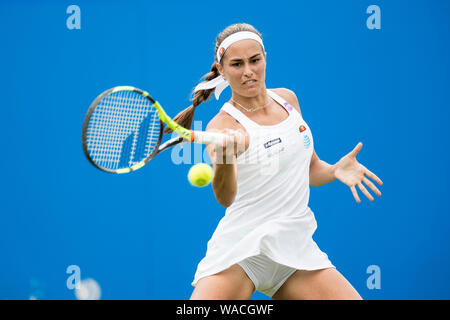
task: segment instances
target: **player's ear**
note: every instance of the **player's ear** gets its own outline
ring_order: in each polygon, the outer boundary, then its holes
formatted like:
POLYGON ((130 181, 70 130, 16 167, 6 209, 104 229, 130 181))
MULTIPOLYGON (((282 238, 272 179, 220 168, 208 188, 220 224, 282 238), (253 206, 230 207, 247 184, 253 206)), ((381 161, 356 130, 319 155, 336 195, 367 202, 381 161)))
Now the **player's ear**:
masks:
POLYGON ((216 67, 218 71, 223 78, 225 78, 224 75, 223 68, 221 64, 220 63, 216 63, 216 67))

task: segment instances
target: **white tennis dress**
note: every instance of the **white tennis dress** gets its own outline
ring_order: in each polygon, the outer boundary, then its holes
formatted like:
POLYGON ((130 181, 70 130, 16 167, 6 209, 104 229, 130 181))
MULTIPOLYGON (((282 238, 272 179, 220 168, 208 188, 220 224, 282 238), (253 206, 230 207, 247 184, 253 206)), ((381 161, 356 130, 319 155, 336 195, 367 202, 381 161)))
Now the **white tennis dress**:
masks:
POLYGON ((236 119, 248 132, 250 139, 249 148, 237 158, 238 176, 237 180, 238 188, 235 200, 227 209, 207 245, 206 256, 199 262, 192 286, 196 285, 200 278, 215 274, 249 257, 264 254, 275 262, 293 268, 303 270, 313 270, 334 267, 329 260, 327 255, 320 250, 312 238, 317 226, 314 214, 308 206, 309 198, 309 169, 314 146, 310 129, 297 110, 274 92, 267 90, 268 94, 288 112, 289 116, 279 124, 268 126, 261 126, 251 120, 231 104, 225 103, 222 109, 236 119))

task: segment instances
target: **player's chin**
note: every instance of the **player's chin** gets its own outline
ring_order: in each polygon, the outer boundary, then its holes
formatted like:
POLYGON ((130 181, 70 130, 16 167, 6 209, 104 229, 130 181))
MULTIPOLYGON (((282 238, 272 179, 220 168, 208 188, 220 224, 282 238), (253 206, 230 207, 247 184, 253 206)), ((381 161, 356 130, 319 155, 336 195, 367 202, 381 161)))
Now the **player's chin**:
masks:
POLYGON ((248 97, 254 97, 259 95, 263 90, 264 89, 259 86, 254 86, 250 87, 243 87, 241 93, 242 91, 242 95, 248 97))

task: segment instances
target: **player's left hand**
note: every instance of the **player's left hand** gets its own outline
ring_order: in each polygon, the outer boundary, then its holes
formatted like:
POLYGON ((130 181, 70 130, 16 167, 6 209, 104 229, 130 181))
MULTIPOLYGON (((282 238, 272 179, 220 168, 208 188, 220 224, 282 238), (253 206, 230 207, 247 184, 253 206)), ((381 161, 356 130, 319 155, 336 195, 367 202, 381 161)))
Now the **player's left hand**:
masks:
POLYGON ((361 191, 370 201, 374 200, 373 196, 366 189, 362 182, 364 182, 374 193, 381 197, 381 193, 378 189, 367 177, 371 178, 380 185, 384 184, 377 176, 357 161, 356 156, 360 151, 362 147, 361 141, 352 151, 340 159, 334 166, 334 173, 336 178, 348 186, 349 186, 356 201, 359 203, 361 202, 355 187, 357 185, 361 191))

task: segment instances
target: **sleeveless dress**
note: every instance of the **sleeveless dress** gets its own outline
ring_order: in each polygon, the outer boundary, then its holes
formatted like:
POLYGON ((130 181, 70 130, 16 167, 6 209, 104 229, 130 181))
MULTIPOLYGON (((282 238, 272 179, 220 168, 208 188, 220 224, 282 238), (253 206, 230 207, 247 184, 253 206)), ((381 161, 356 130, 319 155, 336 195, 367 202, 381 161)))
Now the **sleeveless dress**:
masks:
POLYGON ((264 254, 277 263, 300 270, 314 270, 333 267, 327 255, 319 249, 312 237, 317 227, 314 214, 308 206, 309 198, 309 167, 314 148, 313 139, 310 129, 297 110, 273 91, 267 90, 268 94, 288 112, 289 116, 277 125, 264 126, 257 124, 232 105, 226 102, 222 109, 238 121, 248 132, 250 139, 248 149, 237 158, 237 193, 234 202, 227 209, 207 245, 206 255, 198 264, 192 285, 196 285, 199 279, 222 271, 248 257, 264 254))

